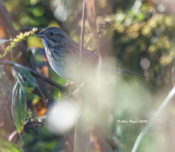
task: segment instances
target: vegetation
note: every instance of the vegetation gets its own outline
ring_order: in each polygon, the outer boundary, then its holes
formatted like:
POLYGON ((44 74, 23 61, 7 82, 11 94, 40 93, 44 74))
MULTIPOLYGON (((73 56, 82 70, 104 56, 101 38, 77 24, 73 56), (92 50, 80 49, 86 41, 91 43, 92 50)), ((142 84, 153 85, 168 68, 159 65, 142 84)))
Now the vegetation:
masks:
MULTIPOLYGON (((92 73, 87 75, 91 81, 83 86, 80 84, 73 84, 59 76, 51 69, 47 61, 41 40, 34 34, 41 29, 48 26, 54 26, 62 28, 75 41, 82 43, 81 37, 83 1, 77 0, 4 0, 0 2, 0 109, 0 151, 5 152, 18 152, 22 151, 29 152, 56 152, 62 150, 68 152, 74 151, 78 152, 89 151, 96 151, 101 152, 105 151, 126 152, 131 151, 139 134, 152 118, 150 129, 137 150, 143 152, 153 152, 157 151, 162 152, 166 151, 170 152, 175 149, 173 142, 175 140, 174 131, 175 120, 174 120, 175 108, 173 104, 164 104, 155 118, 155 113, 174 85, 175 33, 175 24, 174 15, 167 3, 158 3, 148 0, 105 0, 96 0, 94 5, 93 0, 89 0, 88 7, 94 7, 96 12, 96 16, 87 11, 84 24, 84 46, 98 55, 98 48, 104 61, 114 62, 117 68, 120 72, 116 75, 110 75, 107 72, 100 77, 100 84, 95 81, 92 73), (98 41, 95 36, 96 31, 95 24, 97 27, 98 41), (68 122, 70 126, 65 126, 68 122)), ((172 91, 169 97, 166 101, 170 101, 174 95, 172 91)))

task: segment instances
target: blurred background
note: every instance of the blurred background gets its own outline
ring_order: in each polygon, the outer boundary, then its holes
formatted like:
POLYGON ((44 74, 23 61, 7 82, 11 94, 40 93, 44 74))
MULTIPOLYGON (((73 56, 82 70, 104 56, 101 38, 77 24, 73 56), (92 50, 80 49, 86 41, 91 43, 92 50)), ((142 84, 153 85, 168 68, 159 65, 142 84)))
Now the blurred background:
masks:
MULTIPOLYGON (((175 32, 175 22, 174 1, 172 0, 118 0, 96 0, 97 25, 99 40, 99 47, 104 59, 111 56, 115 58, 117 67, 134 72, 147 78, 139 77, 132 74, 119 74, 114 82, 113 80, 112 88, 110 94, 106 89, 102 90, 109 95, 107 100, 108 110, 106 109, 99 114, 102 120, 101 127, 107 128, 111 131, 105 131, 113 140, 117 146, 116 152, 130 151, 139 133, 150 119, 161 103, 174 85, 175 32), (106 125, 110 118, 109 126, 106 125)), ((80 36, 82 9, 82 0, 6 0, 2 0, 13 20, 13 25, 17 31, 24 31, 33 27, 43 28, 49 26, 61 27, 74 40, 80 42, 80 36)), ((157 151, 162 152, 174 152, 175 147, 174 143, 175 139, 175 106, 173 101, 165 110, 156 122, 154 126, 143 141, 138 151, 143 152, 153 152, 157 151)), ((64 148, 65 141, 63 135, 58 135, 51 132, 45 127, 34 127, 26 130, 23 134, 23 149, 27 152, 53 152, 59 151, 64 148)), ((66 81, 54 73, 49 67, 43 51, 36 51, 43 46, 41 40, 34 36, 30 36, 25 43, 29 51, 33 52, 39 68, 38 70, 57 82, 64 85, 66 81)), ((85 38, 84 43, 85 47, 91 50, 95 49, 92 32, 87 21, 85 23, 85 38)), ((8 94, 7 82, 4 80, 5 74, 1 71, 0 83, 1 81, 0 92, 0 106, 3 108, 5 99, 4 94, 8 94)), ((98 119, 98 112, 93 106, 92 102, 83 105, 91 108, 91 112, 90 116, 94 119, 98 119)), ((63 97, 62 93, 54 88, 50 89, 52 98, 57 100, 63 97)), ((6 137, 8 133, 7 128, 0 125, 0 135, 6 137)), ((38 115, 43 115, 42 110, 37 110, 38 115)), ((8 112, 3 109, 2 118, 8 112)), ((8 129, 13 130, 14 126, 9 124, 8 129)), ((38 99, 32 98, 33 103, 38 99)), ((93 151, 101 151, 97 149, 93 151)), ((0 33, 3 33, 2 28, 0 33)), ((11 83, 8 86, 15 84, 11 83)))

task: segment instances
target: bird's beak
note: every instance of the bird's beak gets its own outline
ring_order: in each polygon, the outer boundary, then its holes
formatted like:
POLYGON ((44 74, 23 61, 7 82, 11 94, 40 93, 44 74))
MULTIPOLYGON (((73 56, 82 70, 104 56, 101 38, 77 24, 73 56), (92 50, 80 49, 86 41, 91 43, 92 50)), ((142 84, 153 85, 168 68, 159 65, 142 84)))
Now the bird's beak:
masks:
POLYGON ((44 36, 43 32, 40 32, 35 35, 42 38, 44 37, 44 36))

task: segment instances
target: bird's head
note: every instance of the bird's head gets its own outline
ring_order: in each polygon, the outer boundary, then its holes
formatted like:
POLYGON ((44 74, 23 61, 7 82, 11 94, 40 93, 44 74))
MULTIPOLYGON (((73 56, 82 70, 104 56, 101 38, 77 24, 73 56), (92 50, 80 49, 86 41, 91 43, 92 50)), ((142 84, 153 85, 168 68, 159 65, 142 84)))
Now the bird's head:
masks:
POLYGON ((69 40, 69 36, 61 29, 56 27, 48 27, 43 29, 38 33, 35 35, 39 37, 43 40, 43 42, 48 44, 45 45, 54 46, 59 45, 63 45, 69 40))

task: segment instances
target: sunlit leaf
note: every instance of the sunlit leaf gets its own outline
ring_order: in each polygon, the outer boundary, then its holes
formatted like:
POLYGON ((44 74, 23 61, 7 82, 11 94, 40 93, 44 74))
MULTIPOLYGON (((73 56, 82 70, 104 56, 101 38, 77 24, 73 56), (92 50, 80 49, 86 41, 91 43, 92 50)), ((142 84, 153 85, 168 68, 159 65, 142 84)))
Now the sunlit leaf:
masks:
POLYGON ((13 89, 12 102, 12 113, 15 123, 18 133, 21 133, 23 131, 25 119, 26 117, 26 93, 24 89, 19 81, 17 81, 13 89))
POLYGON ((14 76, 15 76, 17 80, 19 80, 20 83, 28 93, 30 93, 35 89, 36 85, 37 84, 35 79, 34 78, 31 74, 29 70, 23 66, 21 65, 15 64, 14 69, 14 76))
POLYGON ((1 138, 0 139, 0 151, 3 152, 23 152, 13 144, 1 138))

